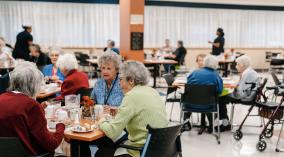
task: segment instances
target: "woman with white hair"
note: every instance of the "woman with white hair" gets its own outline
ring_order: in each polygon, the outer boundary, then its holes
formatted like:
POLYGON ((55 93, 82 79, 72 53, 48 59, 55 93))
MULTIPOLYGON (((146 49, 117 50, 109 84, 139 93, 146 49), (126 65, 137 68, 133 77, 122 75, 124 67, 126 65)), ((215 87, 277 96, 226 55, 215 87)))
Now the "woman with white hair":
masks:
POLYGON ((119 80, 118 76, 119 68, 122 62, 122 60, 121 56, 116 54, 117 53, 110 52, 106 52, 98 59, 98 64, 101 70, 101 74, 102 78, 99 78, 96 82, 92 91, 91 96, 95 101, 98 104, 105 104, 114 106, 118 106, 120 105, 123 98, 123 92, 119 84, 119 80))
MULTIPOLYGON (((98 144, 99 149, 95 156, 98 157, 113 157, 116 150, 115 146, 112 141, 119 137, 125 127, 129 134, 126 143, 128 145, 140 147, 144 146, 148 133, 146 128, 147 124, 154 128, 162 128, 167 126, 168 122, 166 115, 166 110, 164 105, 158 92, 154 89, 148 86, 147 86, 149 78, 149 72, 146 67, 142 63, 135 61, 128 61, 124 62, 119 71, 120 72, 119 76, 120 82, 121 87, 125 95, 122 102, 121 106, 119 106, 118 112, 113 120, 107 121, 104 119, 100 120, 99 124, 99 128, 104 132, 107 137, 103 138, 105 145, 101 141, 99 146, 98 144)), ((122 153, 124 157, 140 157, 140 151, 126 150, 122 153)))
MULTIPOLYGON (((223 82, 221 78, 216 70, 218 67, 218 58, 212 55, 209 55, 204 58, 204 63, 203 68, 194 71, 188 76, 187 80, 187 84, 200 85, 216 85, 216 88, 217 94, 221 94, 223 89, 223 82)), ((212 119, 212 114, 210 113, 206 113, 208 121, 209 121, 208 133, 212 133, 213 129, 212 124, 213 126, 212 119)), ((201 123, 201 127, 198 133, 198 134, 202 134, 206 127, 205 121, 205 117, 201 123)), ((184 115, 184 119, 185 119, 189 118, 191 113, 187 113, 184 115)))
POLYGON ((55 98, 58 100, 63 100, 66 95, 75 94, 81 89, 84 88, 89 88, 89 84, 87 75, 85 73, 77 71, 78 65, 77 60, 73 54, 66 54, 59 56, 58 60, 56 64, 56 65, 60 70, 64 76, 65 78, 61 86, 61 95, 55 98))
POLYGON ((56 63, 60 54, 61 54, 61 49, 57 48, 51 48, 49 54, 49 58, 50 56, 51 62, 53 64, 50 64, 45 66, 42 71, 44 76, 45 76, 46 79, 47 77, 47 81, 56 82, 60 81, 59 80, 63 82, 64 80, 64 75, 63 75, 60 70, 56 65, 56 63))
POLYGON ((229 123, 229 119, 227 115, 227 111, 226 104, 233 102, 247 101, 251 101, 254 97, 254 92, 248 90, 251 86, 251 84, 245 84, 248 83, 258 83, 259 81, 259 77, 258 73, 255 70, 251 68, 250 62, 250 58, 248 56, 244 55, 236 59, 236 63, 237 63, 236 67, 241 76, 240 75, 241 79, 238 83, 237 88, 234 89, 233 93, 230 94, 219 98, 220 112, 220 117, 223 121, 222 125, 220 127, 220 131, 224 131, 229 130, 231 129, 231 125, 229 123))
POLYGON ((62 141, 64 135, 65 125, 62 123, 58 123, 56 126, 56 130, 54 133, 50 133, 47 128, 47 122, 43 108, 35 99, 36 95, 40 92, 42 81, 43 83, 43 76, 42 74, 33 63, 27 62, 20 62, 10 74, 10 82, 9 91, 4 93, 0 95, 0 137, 17 137, 25 147, 30 156, 40 155, 40 154, 49 152, 52 154, 62 141))

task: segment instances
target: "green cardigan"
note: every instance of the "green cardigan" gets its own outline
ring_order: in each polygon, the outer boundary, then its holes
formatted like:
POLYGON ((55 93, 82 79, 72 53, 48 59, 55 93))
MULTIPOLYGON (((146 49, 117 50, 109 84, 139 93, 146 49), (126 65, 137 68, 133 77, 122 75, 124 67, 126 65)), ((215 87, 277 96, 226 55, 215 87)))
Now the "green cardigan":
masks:
MULTIPOLYGON (((149 125, 154 128, 160 128, 167 127, 168 123, 165 106, 161 99, 161 98, 157 91, 150 87, 146 86, 135 86, 132 90, 125 94, 124 99, 123 97, 122 103, 118 110, 118 112, 115 118, 109 122, 105 121, 99 124, 100 129, 105 132, 106 136, 114 140, 120 135, 124 128, 126 128, 129 134, 128 136, 128 140, 126 144, 134 146, 142 146, 145 144, 148 133, 146 127, 149 123, 149 125)), ((129 154, 134 157, 139 157, 140 155, 138 151, 127 150, 129 154)))

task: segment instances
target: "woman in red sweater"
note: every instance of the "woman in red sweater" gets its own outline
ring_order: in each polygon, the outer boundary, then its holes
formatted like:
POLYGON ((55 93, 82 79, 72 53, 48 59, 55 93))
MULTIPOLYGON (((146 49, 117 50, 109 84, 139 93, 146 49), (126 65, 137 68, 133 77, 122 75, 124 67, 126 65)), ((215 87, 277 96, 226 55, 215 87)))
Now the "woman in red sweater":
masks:
POLYGON ((23 144, 27 151, 32 155, 36 155, 48 152, 52 154, 57 147, 58 147, 62 140, 64 135, 65 125, 61 123, 57 124, 55 133, 50 133, 47 128, 47 123, 44 112, 43 107, 39 103, 35 101, 35 97, 40 90, 41 84, 43 81, 43 76, 42 74, 33 63, 23 62, 18 64, 15 68, 10 74, 10 84, 9 91, 0 95, 0 137, 18 137, 23 144))
POLYGON ((72 54, 65 54, 61 56, 60 55, 56 64, 65 77, 65 79, 61 86, 61 95, 55 98, 58 100, 63 100, 66 95, 75 94, 77 93, 79 89, 84 88, 89 88, 89 84, 87 75, 85 73, 77 71, 78 65, 77 61, 74 55, 72 54))

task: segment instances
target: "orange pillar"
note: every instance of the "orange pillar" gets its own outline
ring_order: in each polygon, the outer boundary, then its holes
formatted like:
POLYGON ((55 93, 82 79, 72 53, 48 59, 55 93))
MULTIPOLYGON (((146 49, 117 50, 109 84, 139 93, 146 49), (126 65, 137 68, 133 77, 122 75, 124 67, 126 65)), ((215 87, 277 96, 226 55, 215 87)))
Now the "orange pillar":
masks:
POLYGON ((144 41, 144 10, 145 0, 120 0, 120 52, 123 57, 127 60, 137 60, 143 62, 144 60, 143 39, 144 41))

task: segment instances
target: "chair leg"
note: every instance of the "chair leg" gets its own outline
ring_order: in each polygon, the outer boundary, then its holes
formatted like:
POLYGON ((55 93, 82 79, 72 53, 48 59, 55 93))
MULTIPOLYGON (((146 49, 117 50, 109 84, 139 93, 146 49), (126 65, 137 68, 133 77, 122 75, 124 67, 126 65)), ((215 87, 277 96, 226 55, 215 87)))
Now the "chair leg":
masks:
POLYGON ((171 120, 173 109, 174 103, 174 101, 171 105, 170 117, 169 121, 173 121, 171 120))
POLYGON ((233 124, 234 120, 233 122, 234 115, 234 112, 235 104, 232 104, 230 118, 231 130, 233 130, 233 124))

